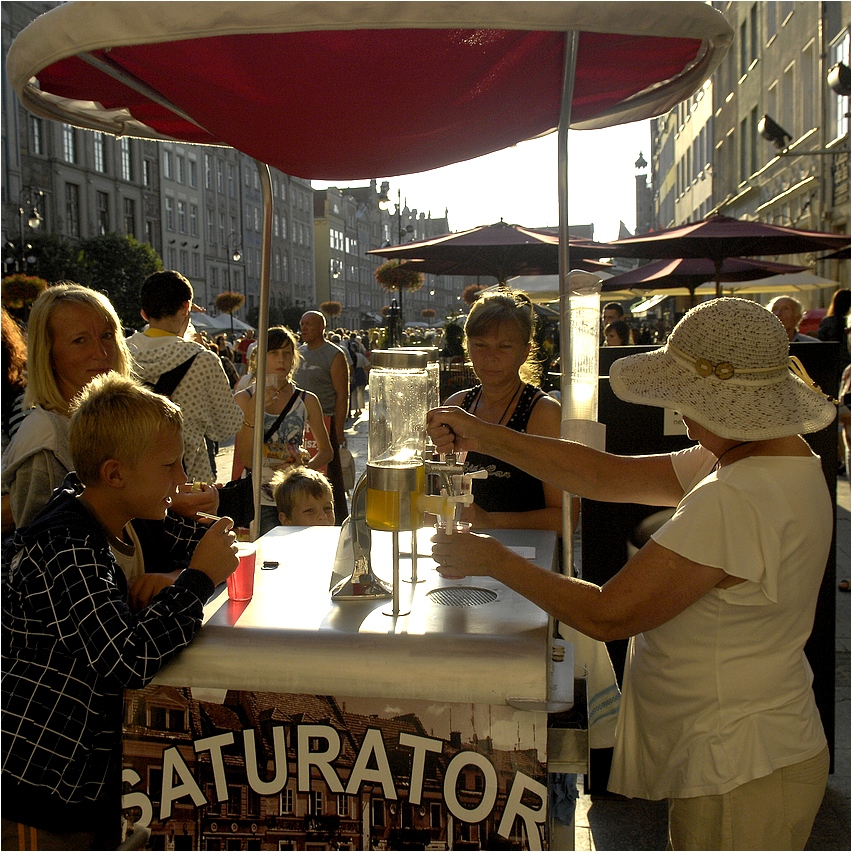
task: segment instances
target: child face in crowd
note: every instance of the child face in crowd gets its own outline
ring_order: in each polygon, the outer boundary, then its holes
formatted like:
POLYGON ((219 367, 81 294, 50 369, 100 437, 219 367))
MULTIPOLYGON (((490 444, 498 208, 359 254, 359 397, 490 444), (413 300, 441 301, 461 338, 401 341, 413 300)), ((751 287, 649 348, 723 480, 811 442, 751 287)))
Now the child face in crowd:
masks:
POLYGON ((283 387, 290 376, 293 370, 294 351, 291 343, 287 342, 280 348, 268 351, 267 356, 267 376, 275 376, 278 388, 283 387))
POLYGON ((147 450, 135 464, 119 463, 125 482, 122 494, 128 516, 156 520, 163 520, 178 486, 186 481, 186 476, 182 462, 184 446, 181 430, 164 427, 150 444, 147 450))
POLYGON ((334 526, 334 509, 332 495, 329 493, 320 498, 308 495, 302 495, 296 500, 290 518, 282 512, 278 515, 280 524, 286 526, 334 526))

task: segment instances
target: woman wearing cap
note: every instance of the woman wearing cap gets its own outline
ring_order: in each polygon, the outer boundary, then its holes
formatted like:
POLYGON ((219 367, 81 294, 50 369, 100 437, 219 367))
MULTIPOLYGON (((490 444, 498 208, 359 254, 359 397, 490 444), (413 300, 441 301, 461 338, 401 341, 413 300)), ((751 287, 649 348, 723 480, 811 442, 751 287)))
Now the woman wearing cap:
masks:
POLYGON ((474 450, 495 455, 566 491, 598 500, 678 507, 672 519, 603 587, 540 569, 487 536, 435 536, 433 555, 443 572, 453 576, 490 575, 524 595, 568 625, 601 641, 631 637, 609 789, 632 798, 669 799, 670 842, 673 849, 803 849, 824 794, 829 758, 803 647, 810 633, 833 526, 831 501, 819 460, 800 435, 825 428, 836 417, 833 403, 789 370, 788 337, 778 318, 758 304, 740 299, 717 299, 694 308, 681 320, 662 349, 620 359, 611 367, 611 387, 625 401, 676 409, 681 413, 695 447, 671 454, 623 458, 562 440, 521 434, 481 421, 458 409, 438 408, 429 413, 429 431, 438 451, 474 450))

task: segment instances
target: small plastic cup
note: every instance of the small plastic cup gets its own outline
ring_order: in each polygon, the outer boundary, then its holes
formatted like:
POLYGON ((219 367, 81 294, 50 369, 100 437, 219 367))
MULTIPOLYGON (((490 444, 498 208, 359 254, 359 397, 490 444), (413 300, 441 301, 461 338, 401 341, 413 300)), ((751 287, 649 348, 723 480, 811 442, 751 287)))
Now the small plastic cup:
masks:
POLYGON ((256 556, 256 545, 251 542, 237 542, 237 551, 239 559, 238 568, 227 578, 227 586, 229 600, 242 602, 251 600, 253 593, 256 556))
MULTIPOLYGON (((443 518, 439 517, 435 527, 440 534, 447 535, 453 535, 454 533, 463 534, 469 533, 472 525, 470 522, 456 521, 450 529, 443 518)), ((439 572, 444 579, 451 580, 458 580, 465 578, 460 575, 454 575, 446 573, 439 568, 439 572)))
POLYGON ((446 535, 451 535, 454 533, 469 533, 472 526, 471 522, 456 521, 450 530, 443 519, 439 517, 437 522, 435 525, 436 530, 446 535))

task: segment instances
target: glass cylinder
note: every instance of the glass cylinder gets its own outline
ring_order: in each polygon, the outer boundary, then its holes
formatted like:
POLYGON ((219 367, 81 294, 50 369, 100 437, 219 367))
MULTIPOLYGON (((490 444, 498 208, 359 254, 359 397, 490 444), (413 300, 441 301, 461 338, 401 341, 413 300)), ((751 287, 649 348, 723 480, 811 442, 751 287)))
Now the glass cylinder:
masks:
POLYGON ((369 380, 370 409, 368 440, 368 462, 390 466, 406 465, 422 462, 426 435, 426 419, 429 403, 427 364, 429 356, 421 350, 377 350, 372 353, 369 380))
POLYGON ((368 442, 366 517, 368 526, 373 529, 391 531, 413 530, 422 526, 423 518, 417 507, 418 497, 425 489, 425 471, 424 456, 426 436, 426 416, 429 405, 427 364, 428 354, 420 350, 377 350, 372 353, 369 383, 370 407, 368 442))
POLYGON ((428 409, 437 408, 440 404, 440 362, 439 351, 438 347, 418 346, 405 347, 406 351, 414 351, 425 352, 427 356, 427 363, 426 368, 428 381, 427 392, 427 399, 428 409))

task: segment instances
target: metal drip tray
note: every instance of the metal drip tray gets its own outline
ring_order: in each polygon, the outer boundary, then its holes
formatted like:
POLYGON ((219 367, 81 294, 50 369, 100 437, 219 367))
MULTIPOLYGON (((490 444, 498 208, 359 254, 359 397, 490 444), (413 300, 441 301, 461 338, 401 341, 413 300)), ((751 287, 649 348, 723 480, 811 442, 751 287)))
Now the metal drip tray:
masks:
POLYGON ((490 603, 496 600, 498 596, 496 592, 485 588, 469 587, 443 587, 428 592, 427 597, 433 602, 439 605, 454 607, 469 607, 478 606, 490 603))

